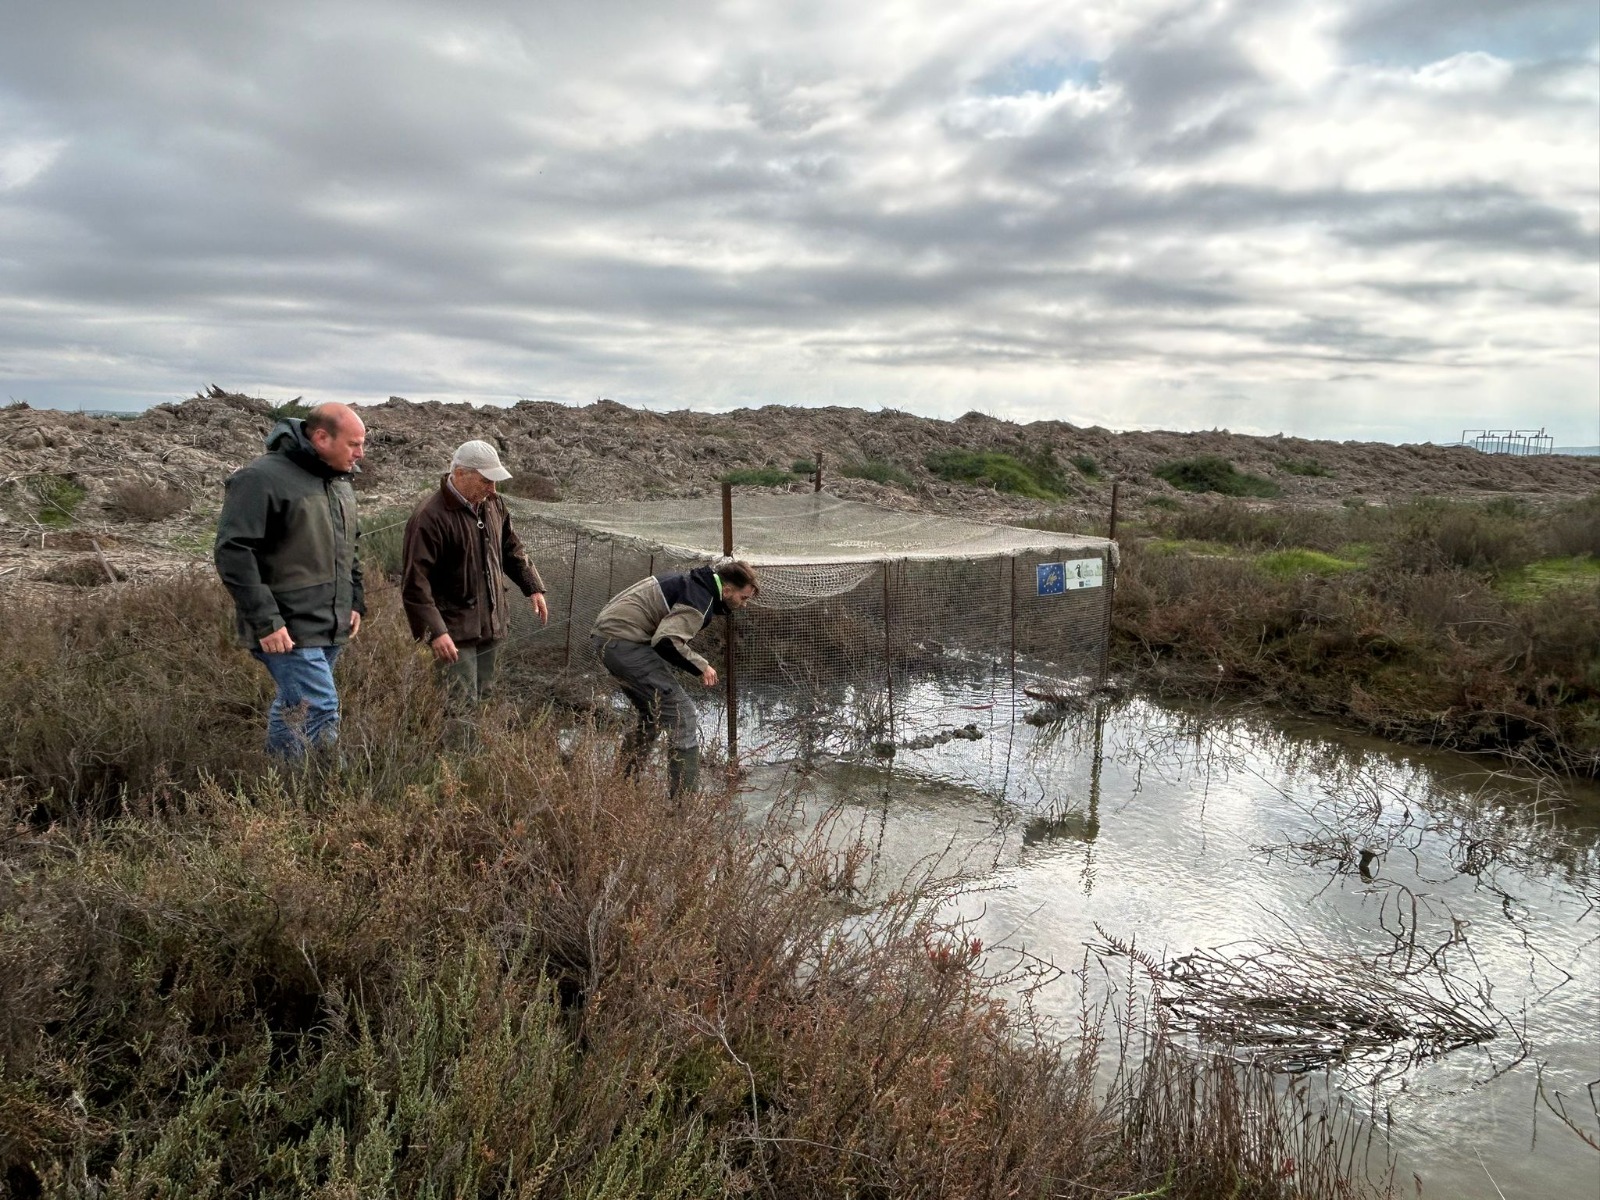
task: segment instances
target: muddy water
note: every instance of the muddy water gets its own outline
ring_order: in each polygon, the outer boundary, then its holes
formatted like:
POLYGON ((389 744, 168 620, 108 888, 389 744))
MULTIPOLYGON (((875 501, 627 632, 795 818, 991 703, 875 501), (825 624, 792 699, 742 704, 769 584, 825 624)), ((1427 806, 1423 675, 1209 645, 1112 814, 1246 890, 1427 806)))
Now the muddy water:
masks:
MULTIPOLYGON (((1169 1016, 1191 1041, 1225 1035, 1235 1050, 1287 1073, 1313 1071, 1385 1129, 1407 1194, 1415 1173, 1426 1197, 1600 1197, 1600 1157, 1551 1110, 1560 1106, 1589 1138, 1600 1140, 1590 1084, 1600 1078, 1600 792, 1558 788, 1462 757, 1413 753, 1323 727, 1167 709, 1142 700, 1102 703, 1036 726, 1018 719, 1039 706, 1019 696, 1013 707, 985 711, 980 739, 953 738, 884 758, 769 761, 750 771, 745 800, 758 811, 780 799, 814 815, 841 805, 872 849, 877 887, 926 871, 967 880, 958 910, 1000 971, 1022 951, 1064 968, 1033 1000, 1071 1029, 1083 1003, 1128 973, 1112 946, 1126 943, 1169 964, 1188 955, 1160 985, 1169 1016)), ((961 699, 944 689, 911 708, 946 713, 961 699)))

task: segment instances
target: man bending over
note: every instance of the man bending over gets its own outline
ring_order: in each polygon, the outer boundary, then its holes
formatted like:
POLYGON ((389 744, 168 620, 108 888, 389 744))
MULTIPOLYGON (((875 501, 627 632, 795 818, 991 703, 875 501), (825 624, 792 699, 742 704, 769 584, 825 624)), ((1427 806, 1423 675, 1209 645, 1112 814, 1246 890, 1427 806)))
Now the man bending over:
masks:
POLYGON ((717 615, 744 608, 759 591, 753 568, 743 562, 728 562, 716 567, 697 567, 687 572, 649 576, 619 593, 600 612, 592 629, 591 645, 638 713, 637 727, 624 738, 621 760, 624 772, 632 777, 641 769, 663 724, 669 728, 669 796, 696 788, 699 763, 698 716, 693 702, 673 671, 696 676, 707 689, 718 682, 717 670, 690 647, 689 641, 717 615))

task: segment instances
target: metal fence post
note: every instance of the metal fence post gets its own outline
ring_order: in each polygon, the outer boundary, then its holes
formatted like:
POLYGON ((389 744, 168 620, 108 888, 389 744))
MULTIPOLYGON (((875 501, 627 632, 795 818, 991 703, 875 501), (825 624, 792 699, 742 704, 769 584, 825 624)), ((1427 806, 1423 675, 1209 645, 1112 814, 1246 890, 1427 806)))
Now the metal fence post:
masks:
POLYGON ((883 563, 882 576, 884 644, 886 689, 888 708, 889 742, 892 747, 896 742, 895 699, 893 677, 892 630, 892 607, 890 577, 890 564, 887 560, 883 563))
POLYGON ((564 666, 570 669, 572 624, 575 610, 577 565, 582 534, 575 531, 571 571, 569 582, 569 602, 565 637, 564 666))
MULTIPOLYGON (((730 768, 736 766, 738 753, 738 731, 735 630, 732 613, 724 614, 724 667, 725 701, 727 712, 728 756, 730 768)), ((734 548, 731 483, 723 482, 722 487, 722 515, 723 555, 732 557, 734 548)))

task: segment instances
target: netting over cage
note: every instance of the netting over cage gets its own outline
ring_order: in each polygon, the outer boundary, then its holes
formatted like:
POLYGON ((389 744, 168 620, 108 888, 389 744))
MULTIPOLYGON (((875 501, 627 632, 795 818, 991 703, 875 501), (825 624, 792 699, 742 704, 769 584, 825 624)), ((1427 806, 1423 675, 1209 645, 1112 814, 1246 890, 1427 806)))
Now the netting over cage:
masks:
MULTIPOLYGON (((1014 718, 1009 699, 1021 694, 1069 694, 1097 681, 1103 668, 1115 558, 1113 544, 1104 539, 888 510, 826 494, 736 495, 732 509, 733 555, 757 567, 762 594, 731 621, 715 620, 693 643, 724 677, 714 696, 689 685, 703 711, 703 737, 722 728, 743 760, 813 753, 888 755, 954 738, 982 736, 984 725, 1014 718)), ((594 678, 599 671, 588 646, 589 627, 610 596, 642 578, 718 560, 724 543, 722 502, 714 498, 605 504, 547 504, 508 498, 517 528, 549 588, 550 624, 541 631, 518 605, 517 658, 541 674, 594 678)))

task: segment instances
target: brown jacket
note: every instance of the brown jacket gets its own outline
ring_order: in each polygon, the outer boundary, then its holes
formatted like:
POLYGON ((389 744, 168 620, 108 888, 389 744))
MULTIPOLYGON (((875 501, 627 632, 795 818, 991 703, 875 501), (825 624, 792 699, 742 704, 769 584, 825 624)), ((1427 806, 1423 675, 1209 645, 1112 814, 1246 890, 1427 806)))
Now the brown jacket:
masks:
POLYGON ((403 551, 402 598, 412 635, 428 641, 447 632, 458 645, 503 639, 510 628, 503 595, 508 578, 527 596, 546 589, 511 526, 509 514, 497 494, 478 506, 477 514, 454 492, 445 476, 438 491, 417 506, 406 526, 403 551))

